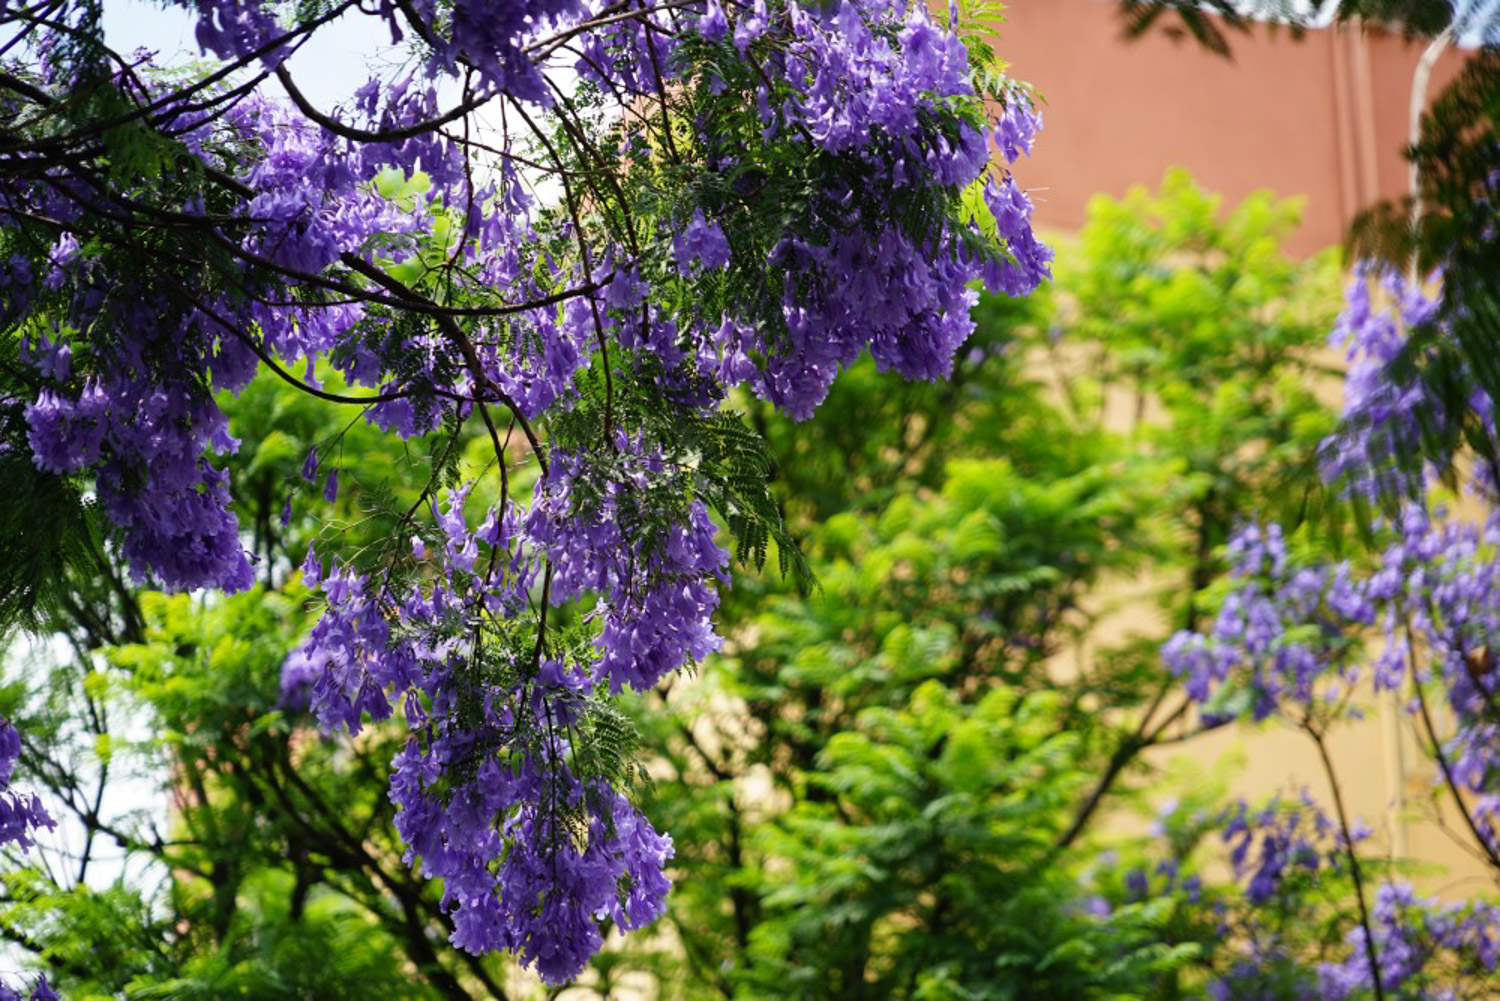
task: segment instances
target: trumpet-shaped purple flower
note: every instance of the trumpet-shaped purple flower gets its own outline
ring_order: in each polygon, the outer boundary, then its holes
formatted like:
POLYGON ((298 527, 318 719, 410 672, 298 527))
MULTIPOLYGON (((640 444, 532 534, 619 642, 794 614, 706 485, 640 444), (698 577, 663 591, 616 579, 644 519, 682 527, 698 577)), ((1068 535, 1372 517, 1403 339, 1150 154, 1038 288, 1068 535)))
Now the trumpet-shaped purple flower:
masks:
MULTIPOLYGON (((5 242, 0 318, 28 332, 21 356, 37 389, 24 402, 27 439, 38 474, 87 480, 137 581, 169 589, 244 588, 253 580, 221 457, 238 448, 218 401, 242 390, 263 366, 325 397, 361 400, 365 420, 406 440, 453 428, 483 429, 504 488, 521 449, 539 468, 528 508, 505 494, 475 520, 467 488, 410 513, 384 566, 309 550, 301 572, 324 612, 283 667, 281 704, 349 734, 376 723, 407 728, 389 789, 412 863, 441 883, 461 948, 513 950, 554 983, 573 977, 600 945, 600 921, 637 929, 661 914, 671 845, 627 801, 621 773, 592 758, 592 732, 624 733, 606 700, 626 688, 644 690, 720 647, 712 619, 729 566, 709 504, 734 523, 742 507, 718 494, 683 437, 740 385, 800 418, 816 410, 840 370, 865 353, 909 378, 942 379, 971 331, 975 287, 1024 296, 1047 275, 1051 254, 1031 233, 1032 203, 1004 165, 1030 150, 1040 120, 1020 89, 981 96, 963 39, 917 4, 848 0, 823 10, 781 0, 626 7, 600 0, 379 0, 340 15, 383 19, 395 43, 414 35, 422 54, 417 73, 369 80, 343 104, 317 110, 288 83, 286 100, 253 88, 175 92, 146 64, 120 70, 112 83, 162 145, 161 175, 101 191, 95 174, 21 163, 6 175, 6 204, 47 232, 5 242), (507 108, 498 140, 468 113, 488 99, 507 108), (978 183, 985 208, 972 219, 963 190, 978 183), (548 76, 565 65, 579 71, 576 92, 548 76), (443 76, 461 83, 462 106, 437 85, 443 76), (599 177, 600 139, 619 175, 599 177), (563 192, 543 195, 538 173, 559 180, 563 192)), ((259 0, 186 0, 206 54, 293 77, 311 15, 259 0)), ((329 505, 360 488, 321 443, 301 469, 329 505)), ((25 835, 31 802, 14 798, 15 829, 25 835)))

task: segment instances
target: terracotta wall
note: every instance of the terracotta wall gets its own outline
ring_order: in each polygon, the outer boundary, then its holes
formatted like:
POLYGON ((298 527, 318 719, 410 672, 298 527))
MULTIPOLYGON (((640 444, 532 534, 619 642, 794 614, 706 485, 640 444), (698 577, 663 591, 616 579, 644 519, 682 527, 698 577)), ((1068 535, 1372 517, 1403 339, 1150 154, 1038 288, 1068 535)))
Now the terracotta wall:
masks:
MULTIPOLYGON (((1045 127, 1033 159, 1018 168, 1018 178, 1033 194, 1042 225, 1073 230, 1083 222, 1088 197, 1097 192, 1119 195, 1135 184, 1156 185, 1168 166, 1185 165, 1201 183, 1233 202, 1259 187, 1307 197, 1303 228, 1290 244, 1295 253, 1309 252, 1339 241, 1353 212, 1377 197, 1404 194, 1408 178, 1401 154, 1408 131, 1410 85, 1423 46, 1377 29, 1321 30, 1299 40, 1261 27, 1249 35, 1232 35, 1233 61, 1208 53, 1190 39, 1174 40, 1159 32, 1132 42, 1123 41, 1116 4, 1105 0, 1007 0, 1007 19, 1001 29, 999 51, 1012 65, 1012 75, 1035 84, 1044 99, 1045 127)), ((1434 95, 1461 67, 1462 55, 1451 51, 1438 61, 1429 93, 1434 95)))

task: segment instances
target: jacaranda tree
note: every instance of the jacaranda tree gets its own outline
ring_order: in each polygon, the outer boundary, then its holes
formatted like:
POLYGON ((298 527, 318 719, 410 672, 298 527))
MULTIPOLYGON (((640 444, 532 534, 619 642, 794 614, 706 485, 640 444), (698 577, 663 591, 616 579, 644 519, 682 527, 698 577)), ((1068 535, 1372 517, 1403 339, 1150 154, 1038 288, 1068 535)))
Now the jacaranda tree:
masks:
POLYGON ((1273 720, 1302 732, 1331 791, 1331 803, 1274 804, 1233 814, 1225 831, 1248 906, 1224 927, 1239 955, 1210 986, 1222 998, 1481 997, 1490 995, 1500 951, 1500 912, 1493 900, 1500 878, 1500 677, 1495 670, 1500 570, 1500 435, 1496 434, 1495 401, 1500 392, 1500 308, 1496 301, 1500 96, 1500 15, 1493 4, 1438 0, 1311 0, 1307 3, 1167 0, 1121 0, 1121 12, 1132 34, 1167 21, 1220 53, 1230 51, 1225 28, 1249 30, 1252 15, 1269 15, 1299 33, 1314 18, 1381 23, 1428 44, 1425 60, 1458 42, 1471 46, 1463 68, 1413 124, 1410 192, 1364 210, 1350 233, 1359 260, 1330 340, 1348 359, 1342 427, 1320 449, 1318 474, 1304 478, 1311 497, 1320 480, 1334 498, 1326 513, 1351 516, 1361 526, 1360 544, 1346 550, 1307 505, 1295 516, 1257 519, 1238 526, 1225 551, 1231 568, 1203 609, 1214 614, 1169 640, 1161 654, 1206 723, 1273 720), (1490 883, 1468 900, 1423 899, 1379 851, 1362 846, 1371 832, 1346 810, 1339 777, 1327 745, 1330 734, 1360 714, 1370 691, 1394 693, 1403 705, 1430 772, 1432 806, 1457 819, 1454 840, 1484 866, 1490 883), (1334 882, 1345 888, 1334 897, 1318 892, 1334 882))
POLYGON ((1500 509, 1497 505, 1493 401, 1467 369, 1454 369, 1476 421, 1466 434, 1431 435, 1443 412, 1430 385, 1405 383, 1399 369, 1409 340, 1440 312, 1436 298, 1398 272, 1358 267, 1331 340, 1349 351, 1343 426, 1320 450, 1322 473, 1334 495, 1366 518, 1360 544, 1341 553, 1317 519, 1247 520, 1225 548, 1230 570, 1203 604, 1214 613, 1168 641, 1161 654, 1208 726, 1239 719, 1274 720, 1307 736, 1310 755, 1331 791, 1331 802, 1278 803, 1232 813, 1223 829, 1248 905, 1235 916, 1235 958, 1212 985, 1218 997, 1408 998, 1488 996, 1500 951, 1500 910, 1493 897, 1500 880, 1500 692, 1492 653, 1500 636, 1500 509), (1328 750, 1329 735, 1362 713, 1372 691, 1398 694, 1418 738, 1436 806, 1457 815, 1456 841, 1482 863, 1490 881, 1466 900, 1422 899, 1398 868, 1366 842, 1373 832, 1346 808, 1341 777, 1328 750), (1431 450, 1434 437, 1450 441, 1448 450, 1431 450), (1330 899, 1329 885, 1346 887, 1330 899))
MULTIPOLYGON (((1295 206, 1259 195, 1218 217, 1219 201, 1175 171, 1159 192, 1096 200, 1076 252, 1064 254, 1045 296, 985 299, 950 379, 912 384, 864 359, 848 369, 812 419, 795 423, 761 400, 749 408, 778 457, 774 487, 821 583, 816 595, 743 566, 714 617, 727 648, 625 703, 653 781, 637 799, 644 814, 676 839, 667 912, 651 933, 615 942, 561 998, 617 998, 646 983, 654 998, 1173 998, 1202 985, 1201 968, 1217 962, 1213 919, 1188 894, 1217 899, 1184 858, 1174 885, 1157 875, 1156 838, 1138 836, 1101 861, 1105 821, 1163 779, 1141 766, 1148 750, 1189 740, 1198 729, 1156 649, 1192 612, 1183 598, 1220 565, 1214 551, 1235 522, 1288 504, 1286 475, 1311 459, 1334 414, 1307 389, 1308 358, 1333 322, 1337 285, 1330 255, 1295 262, 1274 249, 1295 222, 1295 206), (1097 585, 1145 572, 1166 585, 1169 613, 1143 636, 1120 640, 1099 629, 1097 585), (1161 399, 1121 428, 1102 400, 1161 399), (1235 304, 1232 336, 1216 336, 1215 303, 1235 304)), ((263 372, 224 408, 245 446, 226 459, 236 511, 270 572, 229 600, 133 589, 118 631, 95 620, 66 620, 66 650, 37 656, 0 703, 25 734, 20 774, 89 841, 72 856, 49 849, 17 858, 4 879, 0 932, 46 965, 69 998, 505 998, 537 995, 508 976, 506 958, 453 949, 440 887, 408 871, 386 791, 392 758, 407 738, 400 718, 366 726, 355 742, 320 733, 308 710, 312 676, 295 647, 318 613, 295 565, 329 522, 355 550, 388 535, 419 494, 379 429, 356 421, 340 439, 343 467, 359 472, 315 518, 303 508, 266 542, 309 445, 348 425, 348 413, 263 372), (130 861, 123 882, 103 875, 119 852, 130 861), (119 802, 136 775, 154 794, 119 802), (366 489, 391 480, 394 505, 366 489)), ((486 465, 489 436, 473 428, 454 445, 466 470, 486 465)))
MULTIPOLYGON (((193 3, 205 63, 183 68, 107 46, 97 0, 42 0, 3 5, 0 162, 1 457, 8 489, 0 599, 7 621, 42 625, 92 580, 102 627, 139 632, 100 564, 119 559, 132 581, 171 591, 239 591, 276 572, 271 541, 364 474, 342 464, 339 433, 310 449, 297 479, 269 483, 281 515, 247 526, 236 517, 222 457, 239 447, 220 403, 263 369, 386 433, 418 495, 387 512, 390 530, 355 549, 327 532, 301 566, 324 609, 295 656, 321 724, 351 734, 395 714, 409 730, 388 777, 408 863, 441 886, 454 944, 474 954, 509 949, 553 983, 570 979, 601 945, 599 921, 637 929, 662 913, 671 843, 632 806, 630 729, 609 702, 623 688, 643 689, 719 646, 710 618, 731 558, 806 575, 767 483, 767 451, 725 401, 748 391, 796 418, 812 414, 842 367, 865 351, 908 378, 941 379, 971 329, 972 285, 1024 296, 1046 275, 1050 253, 1031 236, 1029 200, 1006 167, 1029 149, 1038 123, 1024 88, 1009 82, 984 40, 984 9, 935 22, 922 5, 679 2, 193 3), (299 87, 297 54, 338 18, 381 20, 408 61, 321 108, 299 87), (472 434, 489 443, 482 475, 459 483, 458 444, 472 434)), ((7 833, 20 837, 47 820, 44 803, 9 793, 7 833)))

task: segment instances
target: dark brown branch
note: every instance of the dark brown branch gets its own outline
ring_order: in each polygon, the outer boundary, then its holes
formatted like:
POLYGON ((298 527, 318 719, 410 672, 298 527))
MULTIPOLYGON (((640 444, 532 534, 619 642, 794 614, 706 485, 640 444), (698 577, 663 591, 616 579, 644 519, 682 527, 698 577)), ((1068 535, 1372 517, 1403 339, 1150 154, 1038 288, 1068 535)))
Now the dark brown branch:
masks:
POLYGON ((1500 876, 1500 855, 1492 841, 1483 834, 1465 802, 1439 738, 1430 713, 1423 686, 1417 672, 1413 631, 1409 619, 1404 623, 1408 646, 1408 660, 1412 683, 1424 728, 1442 775, 1456 807, 1489 863, 1500 876))
POLYGON ((1310 720, 1304 720, 1302 727, 1316 746, 1332 791, 1343 846, 1354 883, 1364 941, 1364 949, 1371 972, 1371 979, 1377 1001, 1384 1001, 1386 997, 1379 966, 1379 959, 1363 883, 1362 867, 1355 851, 1351 828, 1347 818, 1341 788, 1323 737, 1310 720))
POLYGON ((318 110, 296 86, 284 63, 276 68, 275 75, 293 102, 305 116, 331 133, 352 141, 370 143, 394 142, 430 133, 476 110, 494 96, 489 94, 467 99, 448 111, 428 120, 388 130, 367 130, 348 125, 318 110))
MULTIPOLYGON (((540 441, 516 401, 487 375, 473 345, 450 314, 435 314, 440 326, 462 353, 479 390, 489 392, 509 409, 522 428, 537 458, 544 477, 548 474, 548 466, 540 441)), ((431 302, 397 279, 353 254, 345 252, 340 259, 352 269, 392 292, 403 302, 419 306, 431 302)))

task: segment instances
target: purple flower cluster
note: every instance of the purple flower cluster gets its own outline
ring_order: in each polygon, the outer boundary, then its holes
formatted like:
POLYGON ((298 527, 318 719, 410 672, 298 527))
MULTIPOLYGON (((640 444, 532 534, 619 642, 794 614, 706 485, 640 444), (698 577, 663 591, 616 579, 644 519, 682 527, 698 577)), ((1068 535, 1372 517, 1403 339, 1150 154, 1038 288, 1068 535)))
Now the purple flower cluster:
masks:
MULTIPOLYGON (((435 407, 420 408, 413 400, 433 385, 431 370, 390 378, 396 355, 428 349, 431 368, 454 367, 455 348, 370 336, 383 322, 362 303, 299 303, 283 274, 316 276, 376 238, 395 242, 393 261, 412 254, 413 234, 427 225, 427 200, 418 198, 399 206, 370 183, 380 170, 424 169, 426 178, 457 184, 464 171, 450 144, 428 136, 369 146, 345 142, 273 100, 252 96, 232 106, 217 127, 186 124, 181 137, 212 166, 229 170, 254 194, 237 210, 250 224, 237 239, 248 261, 240 279, 255 294, 229 295, 214 286, 139 287, 129 275, 79 255, 77 237, 66 231, 49 254, 45 289, 64 294, 69 327, 111 331, 73 346, 63 337, 34 336, 26 355, 47 384, 27 410, 28 436, 38 468, 58 475, 92 472, 104 510, 122 533, 124 552, 137 579, 172 589, 248 587, 253 575, 240 543, 226 475, 207 459, 238 448, 211 390, 239 391, 257 371, 259 350, 291 362, 305 360, 310 380, 314 364, 360 334, 360 347, 340 354, 339 369, 350 384, 375 387, 396 398, 371 406, 369 420, 409 436, 430 430, 442 415, 435 407), (246 161, 221 164, 203 150, 227 141, 251 145, 258 153, 246 161)), ((362 124, 377 128, 432 114, 436 97, 399 83, 386 89, 382 106, 367 100, 362 124)), ((15 193, 55 218, 87 225, 90 203, 37 189, 15 193)), ((503 290, 526 263, 513 260, 509 277, 492 265, 486 277, 503 290)), ((485 232, 478 241, 493 248, 504 242, 504 233, 485 232)), ((12 262, 11 274, 28 274, 31 268, 21 259, 12 262)))
MULTIPOLYGON (((825 244, 790 236, 773 249, 771 260, 788 274, 781 302, 787 333, 785 344, 753 345, 769 356, 763 372, 745 372, 755 392, 799 420, 810 416, 825 397, 839 371, 868 349, 881 369, 892 369, 911 379, 937 380, 950 373, 956 352, 974 331, 970 311, 978 296, 969 287, 978 281, 991 291, 1017 297, 1029 294, 1050 272, 1052 250, 1037 240, 1031 230, 1032 203, 1010 174, 982 178, 982 198, 1005 252, 982 256, 971 251, 950 232, 937 239, 916 240, 892 224, 871 230, 856 207, 853 190, 830 191, 822 201, 814 224, 838 234, 825 244)), ((1000 119, 1000 131, 1029 137, 1037 121, 1028 104, 1017 98, 1000 119)), ((979 180, 988 141, 980 136, 978 161, 953 168, 963 183, 979 180)), ((889 184, 898 188, 903 182, 907 160, 897 157, 889 184)), ((1008 154, 1030 148, 1013 137, 1008 154)), ((737 343, 724 347, 726 356, 745 349, 737 343)))
MULTIPOLYGON (((403 9, 388 0, 384 0, 358 12, 379 17, 388 23, 394 45, 415 28, 427 47, 427 73, 457 75, 467 70, 475 72, 488 88, 545 104, 548 97, 545 79, 526 51, 527 38, 549 28, 582 20, 597 12, 593 6, 577 0, 459 0, 440 4, 432 0, 414 0, 403 9)), ((277 23, 274 5, 263 0, 178 0, 180 5, 197 11, 196 38, 201 49, 225 61, 260 60, 274 66, 293 51, 295 34, 277 23)))
MULTIPOLYGON (((1387 997, 1448 999, 1485 994, 1500 959, 1500 908, 1481 902, 1454 904, 1417 896, 1412 887, 1404 882, 1388 882, 1376 887, 1369 925, 1382 989, 1387 997)), ((1345 937, 1341 956, 1329 956, 1328 944, 1302 941, 1285 920, 1298 914, 1303 922, 1312 918, 1291 898, 1275 902, 1257 898, 1232 929, 1227 924, 1222 931, 1233 934, 1235 958, 1206 985, 1207 996, 1215 1001, 1293 997, 1307 1001, 1342 1001, 1373 996, 1375 982, 1363 924, 1354 926, 1345 937)))
MULTIPOLYGON (((539 103, 547 103, 550 97, 544 77, 526 51, 527 37, 566 23, 572 24, 596 14, 605 4, 589 4, 579 0, 453 0, 446 33, 434 31, 428 33, 435 67, 452 73, 472 67, 492 89, 539 103)), ((414 7, 425 24, 436 24, 438 5, 434 0, 415 0, 414 7)), ((395 31, 401 31, 393 3, 383 8, 395 31)))
POLYGON ((0 719, 0 844, 15 843, 24 849, 33 845, 35 832, 43 828, 52 829, 57 825, 47 812, 38 796, 18 792, 10 788, 10 782, 22 748, 19 735, 9 721, 0 719))
POLYGON ((208 368, 228 386, 249 374, 234 352, 200 336, 204 315, 181 315, 176 322, 159 297, 147 295, 131 300, 109 294, 106 276, 79 275, 80 288, 73 310, 76 324, 118 321, 114 343, 91 343, 91 371, 74 373, 70 348, 39 336, 30 353, 37 370, 52 383, 27 407, 28 439, 38 468, 58 475, 92 470, 102 507, 123 535, 125 553, 138 579, 153 579, 169 589, 214 586, 236 591, 251 583, 251 566, 239 543, 236 520, 229 511, 227 475, 211 465, 206 456, 236 449, 223 414, 197 382, 208 368))
POLYGON ((1274 524, 1263 528, 1251 524, 1235 534, 1228 548, 1233 586, 1207 632, 1181 631, 1162 647, 1163 663, 1183 681, 1188 695, 1205 706, 1205 722, 1221 722, 1237 714, 1235 695, 1260 721, 1275 712, 1284 700, 1303 705, 1336 703, 1348 693, 1357 677, 1352 633, 1374 621, 1375 611, 1363 585, 1353 577, 1349 565, 1300 565, 1290 560, 1280 528, 1274 524))
MULTIPOLYGON (((251 56, 271 44, 280 36, 273 11, 261 0, 191 0, 198 16, 195 33, 197 43, 204 52, 228 60, 251 56)), ((285 49, 266 54, 273 60, 285 54, 285 49)), ((189 6, 189 0, 180 0, 181 6, 189 6)))
MULTIPOLYGON (((1500 512, 1481 525, 1435 516, 1413 504, 1388 531, 1390 541, 1361 572, 1346 562, 1331 564, 1292 560, 1277 526, 1244 528, 1230 543, 1232 584, 1218 615, 1204 632, 1179 632, 1161 649, 1164 662, 1184 683, 1187 694, 1201 704, 1205 722, 1223 722, 1247 707, 1258 721, 1280 711, 1299 717, 1315 707, 1323 709, 1346 698, 1364 671, 1375 690, 1396 690, 1406 682, 1441 691, 1455 727, 1437 748, 1436 780, 1451 781, 1469 795, 1476 832, 1491 848, 1500 848, 1500 677, 1489 652, 1500 645, 1500 512), (1384 638, 1376 653, 1366 652, 1365 639, 1371 632, 1384 638)), ((1413 699, 1407 707, 1415 717, 1428 712, 1421 699, 1413 699)))
MULTIPOLYGON (((684 516, 646 544, 629 537, 627 508, 647 489, 660 458, 648 456, 630 464, 625 475, 607 483, 602 490, 594 485, 587 500, 577 500, 578 485, 590 479, 590 465, 584 456, 557 455, 551 475, 539 483, 537 495, 525 523, 526 540, 549 559, 553 570, 550 598, 559 603, 593 594, 600 600, 594 614, 599 622, 596 671, 614 694, 626 687, 648 691, 660 678, 708 655, 721 645, 710 619, 719 602, 716 586, 727 583, 728 554, 714 542, 715 527, 701 501, 694 501, 684 516)), ((630 443, 621 437, 621 450, 629 455, 630 443)))
MULTIPOLYGON (((817 145, 830 152, 868 149, 876 136, 899 145, 908 160, 897 163, 897 184, 903 179, 903 170, 930 175, 943 184, 967 183, 980 173, 989 157, 985 135, 969 124, 925 150, 917 141, 924 133, 918 116, 941 101, 971 94, 967 51, 956 33, 943 31, 933 24, 922 5, 913 5, 904 13, 897 4, 860 4, 843 1, 826 20, 795 3, 784 8, 791 42, 786 47, 786 75, 795 91, 766 123, 768 128, 804 127, 817 145)), ((760 27, 753 16, 735 40, 744 45, 760 27)))
MULTIPOLYGON (((1440 296, 1425 291, 1441 277, 1434 274, 1423 284, 1385 265, 1362 261, 1355 265, 1353 278, 1346 291, 1345 304, 1330 337, 1331 344, 1345 348, 1350 364, 1344 388, 1344 429, 1324 442, 1323 471, 1328 479, 1343 478, 1350 489, 1371 498, 1381 494, 1401 498, 1419 497, 1430 481, 1429 463, 1445 464, 1452 456, 1428 456, 1428 462, 1414 466, 1410 458, 1421 454, 1424 429, 1434 441, 1447 419, 1432 396, 1432 389, 1421 380, 1402 381, 1392 376, 1392 365, 1406 348, 1412 328, 1439 321, 1440 296), (1375 298, 1377 288, 1386 304, 1375 298)), ((1494 426, 1494 403, 1464 372, 1460 375, 1469 383, 1469 405, 1481 422, 1494 426)))
MULTIPOLYGON (((1386 647, 1375 665, 1375 684, 1394 688, 1411 668, 1419 671, 1413 683, 1436 687, 1443 694, 1454 728, 1438 749, 1445 758, 1448 777, 1472 797, 1470 810, 1478 833, 1493 850, 1500 850, 1500 676, 1491 653, 1500 643, 1500 511, 1493 512, 1482 525, 1434 516, 1410 506, 1401 518, 1396 539, 1385 551, 1367 586, 1373 600, 1385 603, 1382 621, 1386 647)), ((1415 715, 1426 712, 1418 702, 1408 707, 1415 715)))
MULTIPOLYGON (((1263 904, 1279 891, 1289 870, 1315 873, 1326 867, 1336 870, 1342 866, 1342 847, 1328 848, 1328 841, 1338 841, 1334 826, 1305 790, 1297 803, 1285 805, 1277 798, 1259 808, 1253 808, 1243 800, 1237 801, 1225 815, 1221 836, 1230 849, 1230 862, 1236 878, 1246 881, 1246 898, 1253 905, 1263 904)), ((1357 841, 1364 832, 1355 832, 1357 841)))
POLYGON ((46 975, 40 975, 30 991, 23 994, 20 990, 0 982, 0 1001, 61 1001, 61 996, 49 983, 46 975))
MULTIPOLYGON (((801 420, 817 409, 840 369, 869 349, 882 368, 892 368, 911 378, 938 379, 950 372, 955 351, 972 333, 970 285, 981 281, 990 291, 1024 297, 1049 275, 1052 252, 1031 232, 1032 203, 1008 171, 986 173, 993 148, 1010 164, 1031 149, 1041 119, 1021 92, 1008 95, 1000 115, 984 122, 955 118, 943 129, 934 125, 946 108, 974 97, 967 51, 957 34, 935 25, 921 5, 847 1, 818 11, 796 3, 772 6, 763 1, 732 11, 712 3, 695 26, 703 38, 775 72, 747 75, 765 137, 803 136, 819 150, 861 163, 866 183, 894 193, 935 185, 957 188, 979 183, 991 226, 950 227, 916 236, 887 221, 888 204, 871 208, 847 182, 830 184, 811 200, 802 223, 770 248, 765 263, 784 278, 780 305, 785 330, 772 333, 739 317, 706 317, 702 329, 676 332, 698 342, 725 386, 747 382, 756 393, 801 420), (993 240, 989 250, 975 249, 981 230, 993 240)), ((616 91, 649 94, 656 71, 675 66, 684 77, 705 77, 714 92, 727 86, 712 64, 677 59, 669 37, 632 23, 596 36, 578 67, 585 77, 616 91)), ((695 216, 674 246, 679 268, 715 270, 730 258, 718 227, 695 216)))
MULTIPOLYGON (((1328 942, 1300 934, 1296 925, 1317 923, 1322 892, 1318 886, 1328 875, 1348 870, 1348 850, 1337 828, 1305 792, 1291 804, 1276 799, 1256 809, 1240 800, 1225 816, 1223 833, 1236 879, 1245 881, 1245 907, 1233 916, 1221 904, 1221 935, 1233 941, 1231 962, 1207 986, 1208 997, 1220 999, 1297 997, 1315 1001, 1335 1001, 1372 995, 1374 979, 1362 921, 1346 934, 1342 954, 1329 955, 1328 942)), ((1417 898, 1409 884, 1387 881, 1376 888, 1369 921, 1381 985, 1388 997, 1457 997, 1452 992, 1464 983, 1487 984, 1500 957, 1500 909, 1486 903, 1446 904, 1417 898)), ((1352 831, 1356 843, 1370 836, 1366 829, 1352 831)))
MULTIPOLYGON (((1155 896, 1179 892, 1189 901, 1198 902, 1202 895, 1202 878, 1192 873, 1183 875, 1179 862, 1171 858, 1161 859, 1154 867, 1135 866, 1125 872, 1124 885, 1126 899, 1132 903, 1143 902, 1155 896)), ((1111 912, 1107 900, 1101 897, 1093 897, 1086 906, 1090 912, 1100 916, 1106 916, 1111 912)))
POLYGON ((285 663, 282 683, 289 703, 308 701, 325 726, 358 731, 366 720, 388 719, 396 701, 413 736, 395 761, 390 792, 410 861, 444 884, 444 906, 454 915, 454 944, 473 952, 512 949, 551 983, 571 979, 602 944, 597 921, 607 917, 629 931, 660 915, 668 886, 663 870, 672 845, 608 782, 579 773, 580 732, 590 725, 590 700, 595 689, 647 688, 662 675, 703 656, 719 645, 710 620, 727 561, 701 503, 654 540, 633 539, 622 526, 628 494, 648 489, 655 458, 637 457, 627 477, 600 489, 598 471, 583 457, 558 453, 525 518, 493 509, 472 529, 462 513, 469 489, 455 490, 436 514, 442 545, 412 547, 433 570, 431 586, 396 593, 345 563, 326 573, 314 552, 303 567, 306 581, 320 589, 329 606, 304 643, 285 663), (505 623, 519 616, 540 576, 545 601, 554 607, 595 596, 593 652, 536 647, 523 658, 496 648, 501 664, 481 659, 487 638, 472 619, 483 610, 505 623))
MULTIPOLYGON (((523 725, 503 711, 472 732, 436 729, 424 747, 415 737, 395 760, 390 796, 397 805, 397 828, 408 845, 407 855, 428 877, 444 880, 443 906, 454 916, 454 945, 475 953, 510 949, 551 984, 570 981, 602 945, 598 922, 607 917, 626 931, 649 925, 662 913, 669 884, 662 870, 673 851, 670 838, 659 834, 622 795, 597 783, 585 783, 569 772, 567 740, 550 736, 542 751, 495 756, 488 742, 523 725), (474 778, 462 782, 443 775, 461 765, 471 766, 474 778)), ((554 697, 538 692, 530 708, 549 698, 548 717, 530 720, 530 727, 565 732, 575 723, 554 697)))
MULTIPOLYGON (((1387 882, 1376 889, 1371 921, 1382 986, 1392 996, 1443 997, 1447 985, 1466 974, 1483 984, 1500 965, 1500 908, 1485 903, 1443 904, 1432 898, 1420 899, 1408 884, 1387 882), (1433 968, 1444 969, 1437 984, 1428 971, 1433 968)), ((1368 991, 1373 980, 1362 927, 1351 931, 1347 956, 1342 962, 1322 962, 1318 968, 1319 1001, 1341 1001, 1368 991)))
MULTIPOLYGON (((423 0, 350 6, 348 16, 378 16, 424 52, 423 74, 368 82, 345 105, 319 110, 296 88, 290 55, 316 27, 260 0, 193 0, 202 49, 232 64, 278 74, 286 99, 234 85, 176 93, 147 62, 121 66, 114 84, 170 149, 163 172, 117 190, 18 145, 2 154, 0 316, 19 332, 35 393, 25 413, 31 453, 41 473, 89 479, 137 580, 170 589, 247 587, 253 578, 218 457, 238 448, 215 393, 237 394, 265 364, 312 392, 362 399, 366 421, 406 439, 468 424, 494 442, 498 496, 475 528, 465 514, 469 488, 453 491, 414 532, 411 557, 375 566, 310 550, 302 571, 327 608, 283 669, 282 703, 347 732, 398 716, 410 732, 390 785, 412 862, 442 884, 461 948, 515 950, 553 983, 571 978, 600 946, 598 921, 639 928, 662 911, 671 846, 623 797, 624 777, 596 752, 625 742, 607 695, 643 689, 719 648, 712 618, 728 570, 693 452, 672 429, 704 420, 740 384, 799 418, 813 413, 840 370, 864 353, 911 378, 941 379, 972 330, 973 285, 1024 296, 1049 274, 1051 252, 1032 234, 1032 204, 1007 167, 1030 150, 1041 121, 1021 91, 979 95, 966 44, 918 4, 852 0, 817 11, 799 3, 629 5, 597 0, 423 0), (510 498, 507 424, 540 470, 528 507, 510 498), (806 176, 793 193, 755 158, 770 149, 779 172, 806 176), (444 108, 436 79, 462 79, 462 105, 444 108), (488 100, 503 125, 497 138, 470 113, 488 100), (538 200, 537 176, 561 182, 562 196, 538 200), (557 85, 556 70, 578 70, 579 93, 557 85), (333 370, 344 385, 331 394, 317 380, 333 370)), ((323 500, 339 500, 339 469, 324 469, 323 500)))

